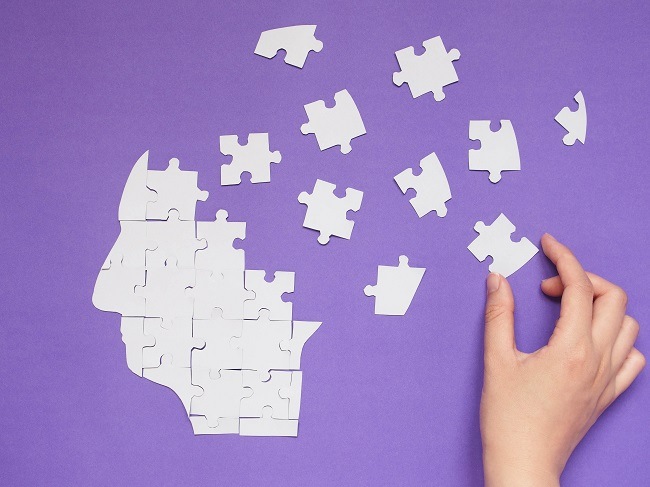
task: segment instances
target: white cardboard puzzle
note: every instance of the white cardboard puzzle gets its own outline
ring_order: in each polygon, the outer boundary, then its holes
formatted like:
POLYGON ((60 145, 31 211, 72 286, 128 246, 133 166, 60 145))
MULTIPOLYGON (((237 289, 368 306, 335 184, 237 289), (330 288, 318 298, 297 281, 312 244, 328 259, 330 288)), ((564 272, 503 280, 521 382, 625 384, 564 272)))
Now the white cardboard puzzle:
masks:
POLYGON ((429 155, 420 161, 421 172, 416 176, 411 168, 406 169, 394 177, 402 193, 406 194, 408 189, 414 189, 418 195, 410 199, 410 203, 420 218, 434 210, 439 217, 444 217, 447 213, 447 208, 445 203, 451 199, 451 192, 447 178, 445 173, 438 158, 434 152, 429 155))
POLYGON ((303 67, 308 55, 310 51, 319 52, 323 49, 323 42, 315 38, 316 25, 296 25, 264 31, 261 34, 255 49, 254 53, 263 57, 270 59, 276 56, 279 50, 284 50, 286 54, 284 60, 285 63, 299 68, 303 67))
POLYGON ((367 285, 364 289, 365 296, 375 296, 375 314, 382 315, 404 315, 408 309, 423 277, 426 269, 425 268, 411 267, 408 264, 409 260, 407 256, 401 254, 398 266, 387 266, 379 265, 378 270, 377 285, 367 285))
POLYGON ((585 143, 587 126, 587 116, 585 100, 582 92, 578 91, 573 99, 578 103, 578 107, 574 112, 568 107, 562 108, 560 112, 556 115, 555 120, 566 129, 568 133, 563 136, 563 143, 568 146, 573 146, 578 139, 583 144, 585 143))
POLYGON ((236 135, 220 136, 220 150, 222 154, 232 156, 232 162, 221 166, 221 185, 235 185, 241 183, 241 175, 245 172, 249 173, 251 183, 265 183, 271 181, 271 172, 270 165, 280 163, 282 157, 280 151, 270 151, 268 133, 250 133, 246 145, 240 145, 236 135))
POLYGON ((480 140, 481 144, 480 149, 469 149, 469 169, 476 171, 489 171, 489 181, 496 183, 501 180, 501 171, 520 171, 520 157, 515 132, 510 120, 500 120, 501 126, 499 130, 494 133, 491 129, 489 120, 472 120, 469 124, 469 140, 480 140))
POLYGON ((197 172, 180 170, 177 159, 172 159, 166 171, 147 170, 149 152, 145 152, 135 164, 127 181, 118 213, 121 231, 98 273, 92 299, 98 309, 122 314, 121 329, 128 367, 134 374, 167 387, 177 394, 196 435, 231 434, 266 436, 296 436, 300 408, 302 376, 299 370, 303 346, 319 326, 320 322, 292 321, 292 303, 282 300, 282 294, 293 291, 294 272, 277 272, 273 282, 267 282, 263 271, 246 271, 244 250, 233 248, 234 242, 245 238, 245 222, 229 222, 227 211, 219 210, 214 221, 194 222, 196 201, 207 199, 207 193, 197 188, 197 172), (255 387, 244 387, 244 369, 248 378, 255 387), (255 393, 255 397, 241 409, 242 400, 255 393))

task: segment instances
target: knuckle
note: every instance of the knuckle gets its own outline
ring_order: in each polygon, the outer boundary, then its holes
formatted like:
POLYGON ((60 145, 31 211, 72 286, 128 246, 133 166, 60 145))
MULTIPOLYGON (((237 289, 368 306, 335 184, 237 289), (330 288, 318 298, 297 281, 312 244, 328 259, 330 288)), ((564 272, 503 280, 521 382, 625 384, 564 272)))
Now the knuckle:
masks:
POLYGON ((580 280, 576 282, 573 286, 578 292, 586 296, 593 297, 594 291, 593 285, 589 279, 583 279, 585 280, 580 280))
POLYGON ((584 370, 585 366, 589 364, 591 357, 591 353, 590 348, 587 344, 583 343, 578 343, 571 348, 567 355, 567 364, 570 369, 575 369, 584 370))
POLYGON ((491 323, 499 320, 503 317, 507 316, 509 311, 505 305, 499 304, 487 304, 485 311, 485 323, 491 323))
POLYGON ((610 291, 612 298, 614 302, 624 307, 628 304, 628 297, 626 293, 621 287, 615 286, 610 291))

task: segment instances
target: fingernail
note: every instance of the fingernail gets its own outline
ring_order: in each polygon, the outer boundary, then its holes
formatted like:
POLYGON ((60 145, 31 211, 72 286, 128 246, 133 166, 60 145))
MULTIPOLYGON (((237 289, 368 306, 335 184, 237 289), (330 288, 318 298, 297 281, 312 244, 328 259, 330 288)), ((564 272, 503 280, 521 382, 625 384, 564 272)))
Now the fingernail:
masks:
POLYGON ((498 290, 500 285, 501 280, 501 276, 499 274, 495 273, 490 273, 487 279, 487 289, 488 293, 492 293, 498 290))

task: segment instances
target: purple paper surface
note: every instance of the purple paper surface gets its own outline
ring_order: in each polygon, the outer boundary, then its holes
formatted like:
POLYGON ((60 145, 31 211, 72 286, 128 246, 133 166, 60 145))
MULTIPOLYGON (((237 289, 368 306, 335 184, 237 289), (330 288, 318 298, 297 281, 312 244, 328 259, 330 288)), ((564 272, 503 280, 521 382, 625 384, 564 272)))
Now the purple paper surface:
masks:
MULTIPOLYGON (((514 5, 510 2, 19 2, 0 5, 0 196, 4 217, 0 236, 3 254, 0 407, 0 473, 3 485, 333 485, 481 485, 482 473, 478 410, 481 389, 484 286, 488 262, 479 263, 465 247, 477 236, 472 227, 479 219, 489 223, 503 211, 517 227, 516 239, 524 235, 537 244, 546 230, 571 247, 587 268, 623 286, 629 294, 629 313, 642 324, 637 347, 648 356, 649 162, 647 158, 648 3, 558 2, 514 5), (150 148, 150 169, 164 169, 170 157, 179 157, 182 168, 199 170, 199 187, 211 191, 208 201, 197 205, 197 220, 212 220, 218 208, 228 209, 232 221, 247 221, 247 269, 295 270, 294 319, 324 321, 302 352, 303 390, 299 438, 195 437, 179 399, 168 389, 135 376, 126 365, 118 315, 97 311, 90 302, 95 278, 119 230, 117 210, 124 183, 135 160, 150 148), (399 69, 393 52, 437 35, 462 54, 455 66, 461 82, 445 88, 446 99, 438 104, 430 94, 412 100, 407 86, 394 87, 391 74, 399 69), (365 192, 351 240, 334 239, 325 247, 316 242, 317 234, 302 227, 305 210, 296 197, 318 178, 365 192), (271 149, 282 151, 282 163, 272 166, 272 183, 220 187, 219 135, 270 132, 271 149), (335 91, 350 90, 369 133, 352 141, 352 153, 343 155, 335 148, 320 152, 314 136, 300 134, 305 104, 322 98, 331 107, 335 91), (468 171, 468 122, 472 119, 511 119, 517 135, 523 170, 505 173, 497 185, 489 183, 487 173, 468 171), (418 217, 391 178, 435 150, 442 162, 453 193, 446 218, 418 217), (399 254, 428 269, 406 317, 377 317, 363 286, 376 283, 377 264, 397 265, 399 254), (324 49, 310 54, 303 70, 284 64, 282 52, 271 61, 252 54, 261 30, 313 22, 324 49), (564 129, 552 119, 579 89, 585 94, 588 114, 587 145, 563 146, 564 129)), ((650 477, 650 391, 647 370, 590 430, 569 461, 562 482, 570 486, 643 486, 650 477)), ((555 273, 541 253, 510 278, 517 302, 517 343, 527 352, 546 344, 558 313, 558 303, 543 297, 538 281, 555 273)))

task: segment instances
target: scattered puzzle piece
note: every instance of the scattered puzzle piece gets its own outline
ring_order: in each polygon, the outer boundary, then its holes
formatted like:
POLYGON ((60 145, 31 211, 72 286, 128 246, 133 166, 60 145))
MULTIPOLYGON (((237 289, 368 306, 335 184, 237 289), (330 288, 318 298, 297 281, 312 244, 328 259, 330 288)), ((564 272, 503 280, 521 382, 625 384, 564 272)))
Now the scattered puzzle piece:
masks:
POLYGON ((339 145, 343 154, 351 152, 351 140, 367 133, 356 104, 347 90, 343 90, 334 94, 335 106, 328 109, 322 99, 305 105, 305 110, 310 121, 302 125, 300 130, 304 134, 315 134, 319 147, 321 151, 339 145))
POLYGON ((206 270, 219 273, 225 270, 234 270, 245 271, 245 253, 243 249, 237 249, 232 246, 235 239, 244 239, 246 234, 246 222, 229 222, 227 210, 218 210, 214 221, 207 222, 201 221, 196 223, 197 227, 197 239, 207 241, 207 247, 196 252, 195 265, 197 269, 206 270))
POLYGON ((279 151, 270 152, 268 133, 251 133, 248 137, 248 141, 246 145, 240 145, 238 141, 238 136, 234 135, 220 136, 220 150, 223 155, 232 155, 232 163, 221 165, 221 185, 235 185, 241 183, 241 174, 245 172, 250 173, 250 182, 255 183, 271 182, 270 168, 270 164, 281 162, 281 155, 279 151))
POLYGON ((447 213, 446 202, 451 199, 451 193, 447 178, 438 158, 434 152, 429 155, 420 161, 421 171, 419 175, 415 176, 412 169, 406 169, 393 178, 398 185, 402 193, 406 194, 408 189, 413 189, 417 192, 416 196, 410 199, 410 203, 420 218, 432 211, 436 211, 436 214, 440 217, 444 217, 447 213))
POLYGON ((501 180, 501 171, 511 171, 520 170, 520 159, 516 136, 510 120, 501 120, 501 127, 496 133, 491 130, 489 120, 482 120, 478 121, 472 120, 469 125, 469 140, 481 140, 481 149, 469 149, 469 170, 489 171, 489 179, 493 184, 501 180))
POLYGON ((369 285, 364 288, 364 293, 368 296, 375 296, 375 314, 382 315, 404 315, 408 309, 417 290, 425 272, 426 268, 409 267, 408 262, 408 257, 403 255, 399 257, 399 265, 396 267, 379 265, 378 270, 377 285, 373 286, 369 285))
POLYGON ((490 225, 486 226, 482 221, 477 222, 473 229, 480 234, 468 247, 471 253, 482 263, 489 254, 493 260, 489 267, 490 272, 498 273, 505 277, 510 276, 524 265, 538 252, 538 248, 527 239, 523 238, 517 242, 511 241, 511 234, 517 229, 503 213, 490 225))
POLYGON ((300 68, 302 68, 310 51, 319 52, 323 49, 323 43, 314 36, 317 25, 297 25, 264 31, 261 34, 254 52, 258 55, 270 59, 276 56, 277 52, 282 49, 286 52, 284 63, 300 68))
POLYGON ((586 137, 587 121, 586 105, 582 92, 578 91, 574 98, 578 105, 578 110, 572 111, 569 107, 565 107, 556 115, 555 120, 566 129, 568 133, 563 138, 563 143, 568 146, 574 145, 577 139, 584 145, 586 137))
POLYGON ((279 271, 275 272, 273 281, 267 282, 265 278, 265 271, 255 270, 245 270, 245 288, 250 291, 254 291, 255 298, 244 302, 244 318, 249 319, 257 319, 261 309, 267 309, 271 320, 292 320, 292 303, 283 301, 281 296, 286 293, 294 293, 294 287, 295 273, 279 271))
POLYGON ((447 51, 440 36, 422 42, 426 50, 422 55, 416 55, 413 45, 395 52, 401 71, 393 73, 393 83, 399 87, 406 82, 409 86, 413 99, 426 93, 432 92, 436 101, 441 101, 445 98, 444 87, 459 81, 453 62, 460 58, 460 53, 457 48, 447 51))
POLYGON ((171 158, 168 167, 165 171, 148 170, 147 181, 147 186, 158 194, 156 200, 148 203, 146 211, 147 220, 166 220, 171 209, 178 210, 180 220, 195 220, 196 201, 205 201, 210 193, 201 190, 197 187, 198 175, 197 171, 188 171, 180 170, 178 158, 171 158))
POLYGON ((363 196, 363 192, 347 187, 345 198, 339 198, 334 193, 336 186, 331 183, 318 179, 311 194, 302 191, 298 197, 299 202, 308 206, 303 226, 310 229, 320 231, 318 242, 323 245, 328 243, 331 236, 337 236, 349 240, 354 226, 354 221, 347 219, 347 211, 356 211, 360 209, 363 196))

